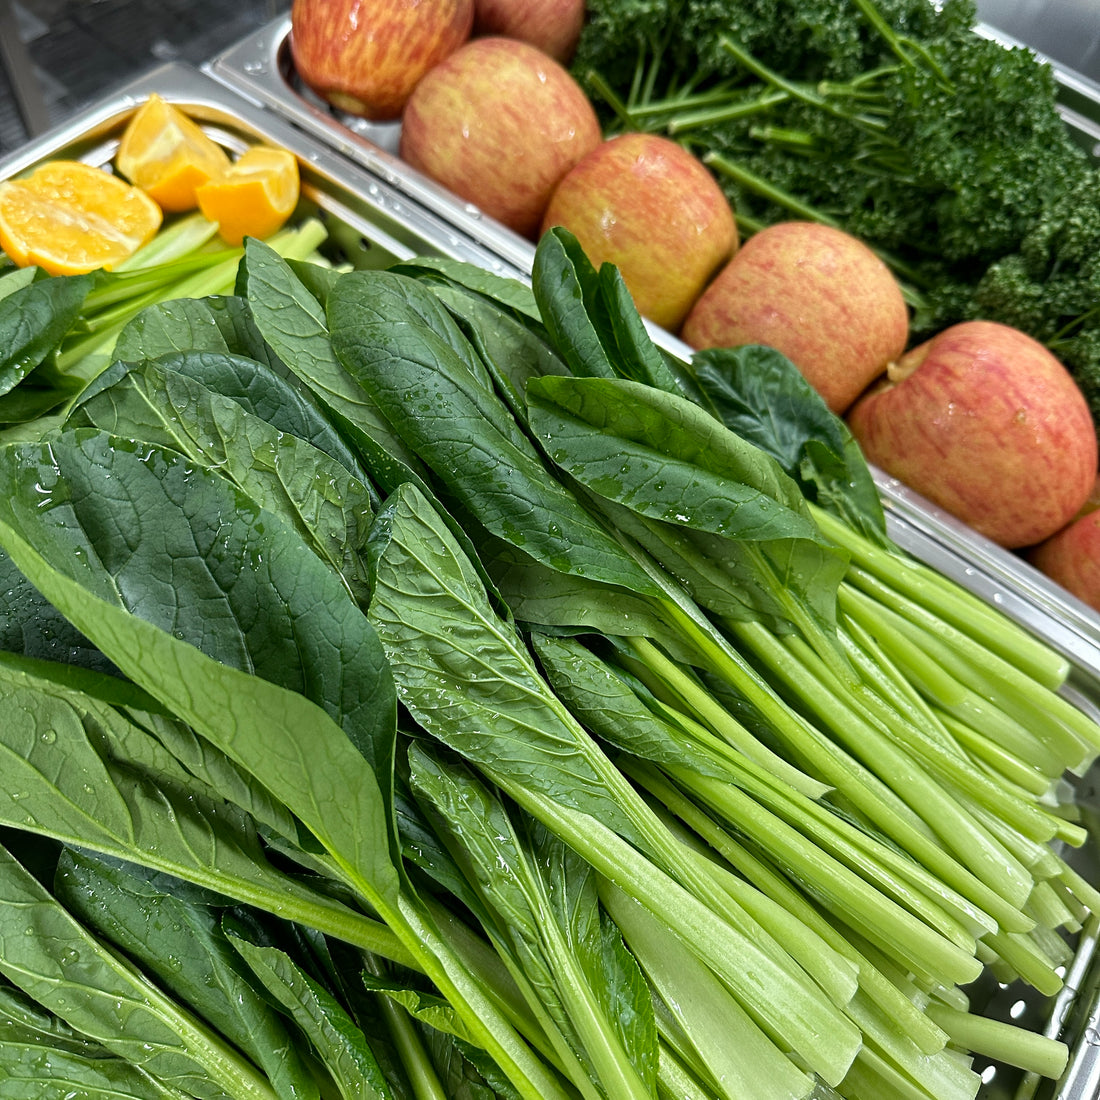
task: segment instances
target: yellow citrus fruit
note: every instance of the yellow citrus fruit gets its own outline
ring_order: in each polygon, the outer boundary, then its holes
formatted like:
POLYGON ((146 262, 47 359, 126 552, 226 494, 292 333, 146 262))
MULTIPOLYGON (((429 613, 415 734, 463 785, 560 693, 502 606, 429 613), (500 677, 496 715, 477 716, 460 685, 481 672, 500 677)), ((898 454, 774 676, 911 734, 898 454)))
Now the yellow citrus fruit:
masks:
POLYGON ((196 205, 195 188, 208 180, 221 174, 230 164, 229 155, 183 112, 154 93, 133 115, 122 136, 115 160, 116 169, 133 184, 142 188, 166 211, 176 212, 194 209, 196 205))
POLYGON ((239 245, 245 236, 263 239, 280 229, 297 206, 300 190, 298 161, 289 151, 265 146, 253 146, 242 154, 222 175, 199 186, 196 193, 200 210, 207 219, 218 223, 220 236, 230 245, 239 245))
POLYGON ((103 268, 108 270, 134 253, 155 235, 162 222, 161 208, 141 190, 102 169, 78 161, 60 160, 45 162, 29 176, 0 182, 0 246, 18 266, 38 265, 51 274, 75 274, 103 268))

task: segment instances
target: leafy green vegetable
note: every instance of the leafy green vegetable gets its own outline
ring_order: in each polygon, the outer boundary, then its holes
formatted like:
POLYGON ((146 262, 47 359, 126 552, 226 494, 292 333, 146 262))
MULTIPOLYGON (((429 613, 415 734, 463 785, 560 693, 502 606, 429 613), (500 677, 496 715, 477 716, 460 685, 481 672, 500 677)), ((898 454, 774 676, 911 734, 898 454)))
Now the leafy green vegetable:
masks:
POLYGON ((846 557, 817 531, 799 490, 762 451, 741 439, 689 401, 643 385, 617 379, 546 378, 532 382, 527 389, 533 427, 555 463, 595 493, 645 517, 689 532, 677 574, 686 576, 696 600, 722 615, 766 617, 774 630, 788 623, 807 624, 806 608, 826 629, 835 622, 835 591, 847 565, 846 557), (726 584, 705 577, 703 568, 690 573, 692 551, 727 574, 726 584))
POLYGON ((885 519, 877 488, 860 450, 842 419, 832 415, 815 389, 784 355, 768 347, 751 346, 738 348, 701 350, 692 356, 691 369, 698 386, 719 419, 743 439, 755 444, 771 455, 798 484, 805 498, 841 516, 851 528, 879 541, 885 536, 885 519))
MULTIPOLYGON (((76 321, 92 285, 92 278, 89 274, 35 279, 0 296, 0 346, 4 349, 0 364, 0 393, 6 394, 19 383, 52 352, 56 349, 76 321)), ((4 282, 13 278, 9 273, 4 282)))
POLYGON ((115 345, 114 355, 115 361, 134 362, 173 354, 213 353, 218 354, 237 353, 258 362, 268 361, 262 339, 243 301, 233 296, 220 295, 197 299, 183 298, 154 303, 136 314, 122 330, 115 345))
POLYGON ((219 913, 226 900, 157 874, 67 851, 60 858, 54 887, 55 895, 72 915, 138 962, 166 991, 200 1011, 203 1018, 261 1068, 276 1095, 292 1100, 321 1097, 318 1085, 278 1014, 247 982, 241 961, 221 931, 219 913))
POLYGON ((597 273, 581 248, 577 238, 563 227, 555 227, 546 234, 536 252, 533 277, 535 297, 554 344, 576 376, 611 377, 622 375, 664 390, 675 391, 677 383, 670 369, 645 329, 617 268, 605 263, 597 273))
MULTIPOLYGON (((718 913, 694 907, 691 894, 667 876, 688 874, 690 885, 715 902, 718 897, 677 858, 679 854, 615 770, 546 687, 517 638, 492 612, 475 572, 432 511, 411 489, 402 491, 383 508, 376 525, 371 617, 394 662, 401 697, 422 726, 473 762, 492 780, 605 874, 612 874, 658 913, 735 991, 827 1079, 839 1080, 854 1053, 847 1024, 796 969, 785 966, 779 945, 757 942, 718 913), (658 864, 627 862, 627 847, 613 839, 612 828, 639 840, 654 853, 658 864), (419 652, 417 663, 397 662, 401 651, 419 652)), ((727 910, 736 909, 726 894, 727 910)))
MULTIPOLYGON (((2 907, 19 948, 0 959, 0 1041, 20 1090, 33 1086, 32 1046, 91 1097, 115 1083, 121 1096, 377 1096, 392 1100, 548 1100, 741 1095, 972 1100, 981 1081, 964 1056, 970 1048, 1051 1075, 1066 1061, 1064 1043, 985 1021, 967 1010, 963 986, 982 970, 1054 994, 1071 957, 1064 938, 1100 907, 1100 895, 1061 853, 1087 836, 1063 805, 1062 770, 1086 767, 1100 749, 1095 722, 1057 694, 1070 666, 984 604, 907 559, 885 538, 871 480, 842 425, 811 400, 789 362, 752 347, 679 360, 655 346, 613 267, 595 271, 565 232, 541 241, 531 289, 450 261, 412 260, 389 272, 347 273, 286 260, 253 241, 222 296, 144 310, 119 337, 126 357, 82 384, 81 401, 0 449, 0 684, 4 877, 52 930, 24 945, 19 905, 2 907), (94 972, 72 972, 74 1001, 33 977, 78 941, 94 972), (109 1016, 120 983, 156 996, 131 1029, 109 1016)), ((931 63, 915 39, 896 33, 857 1, 898 65, 931 63)), ((98 290, 127 296, 143 275, 98 290)))
POLYGON ((85 424, 128 439, 138 439, 176 450, 215 470, 264 508, 285 517, 346 582, 350 591, 365 602, 365 569, 360 560, 377 495, 346 468, 296 435, 281 432, 231 398, 214 392, 191 377, 148 361, 140 365, 118 363, 103 374, 86 392, 67 424, 74 427, 85 424))
POLYGON ((616 931, 600 910, 591 866, 535 823, 511 816, 501 801, 465 767, 445 761, 442 756, 414 743, 410 750, 411 784, 442 820, 452 848, 492 914, 490 936, 511 959, 521 985, 538 989, 528 997, 533 1009, 553 1021, 543 1025, 552 1036, 558 1035, 562 1060, 581 1062, 574 1084, 588 1096, 592 1081, 599 1084, 599 1095, 611 1097, 650 1096, 656 1079, 656 1035, 651 1006, 632 958, 623 951, 616 931))
POLYGON ((471 372, 464 357, 415 320, 421 315, 403 299, 414 294, 416 283, 380 273, 355 273, 345 276, 329 299, 328 308, 334 348, 351 373, 363 383, 391 422, 465 510, 491 532, 556 570, 593 577, 634 590, 653 591, 649 580, 625 558, 617 544, 550 474, 490 386, 487 375, 471 372))
POLYGON ((19 673, 4 676, 5 725, 2 750, 10 783, 0 807, 1 822, 167 873, 229 897, 324 928, 327 932, 405 961, 409 956, 384 929, 351 909, 276 870, 263 851, 253 822, 218 797, 212 768, 198 773, 213 784, 206 791, 142 730, 112 708, 93 699, 19 673), (71 766, 54 775, 49 762, 63 746, 71 766))
POLYGON ((52 1011, 154 1077, 204 1100, 260 1100, 277 1096, 264 1076, 199 1020, 175 1003, 124 959, 110 951, 75 920, 11 855, 0 847, 0 889, 4 902, 0 909, 0 971, 52 1011))
POLYGON ((415 460, 392 431, 373 401, 337 359, 330 341, 324 309, 296 274, 273 249, 259 241, 247 240, 238 283, 246 296, 254 322, 266 341, 296 377, 305 382, 324 405, 345 420, 355 425, 358 432, 406 466, 417 469, 415 460))
MULTIPOLYGON (((297 816, 329 860, 333 873, 391 925, 401 942, 451 999, 470 1034, 485 1046, 526 1097, 561 1097, 558 1084, 537 1061, 488 995, 434 928, 430 917, 405 895, 401 871, 394 861, 394 820, 389 802, 391 742, 361 740, 362 752, 349 739, 358 729, 353 722, 346 729, 305 696, 213 658, 176 635, 119 607, 113 597, 122 586, 109 574, 92 575, 91 568, 76 567, 77 580, 51 566, 34 544, 50 542, 49 509, 30 515, 0 517, 0 540, 28 577, 129 676, 238 763, 297 816)), ((237 525, 234 539, 223 528, 218 546, 231 555, 257 548, 247 556, 250 573, 263 562, 278 569, 280 521, 241 498, 223 516, 229 522, 240 503, 249 522, 237 525)), ((49 450, 52 476, 28 463, 20 472, 52 483, 60 503, 75 497, 64 480, 58 480, 60 461, 77 477, 83 465, 79 444, 70 449, 56 442, 49 450)), ((172 470, 196 473, 191 465, 158 454, 152 468, 167 476, 158 489, 168 532, 199 494, 172 499, 172 470)), ((115 447, 106 466, 119 476, 125 466, 141 481, 150 449, 115 447)), ((350 690, 350 713, 329 695, 334 714, 346 722, 357 708, 353 696, 385 670, 358 666, 367 679, 350 690)), ((315 558, 303 545, 292 555, 299 582, 307 581, 315 558)), ((299 590, 320 616, 327 604, 305 582, 299 590)), ((322 699, 341 685, 325 685, 319 673, 314 682, 322 699)), ((331 618, 332 638, 339 639, 341 611, 331 618)), ((10 463, 19 450, 8 450, 6 475, 20 476, 10 463)), ((375 715, 385 718, 387 691, 375 715)), ((344 594, 329 610, 351 603, 344 594)), ((342 593, 338 581, 328 572, 328 582, 342 593)), ((90 443, 107 438, 94 434, 83 438, 90 443)), ((318 644, 322 657, 333 643, 318 644)))
POLYGON ((227 919, 225 935, 266 990, 308 1036, 313 1050, 318 1052, 345 1100, 392 1100, 394 1095, 366 1039, 342 1005, 325 987, 307 973, 284 951, 269 943, 255 943, 256 932, 242 921, 227 919))
POLYGON ((185 1094, 154 1079, 126 1059, 100 1056, 93 1057, 52 1049, 46 1057, 39 1043, 4 1038, 0 1043, 0 1082, 9 1100, 40 1100, 44 1097, 64 1096, 78 1089, 82 1100, 185 1100, 185 1094))

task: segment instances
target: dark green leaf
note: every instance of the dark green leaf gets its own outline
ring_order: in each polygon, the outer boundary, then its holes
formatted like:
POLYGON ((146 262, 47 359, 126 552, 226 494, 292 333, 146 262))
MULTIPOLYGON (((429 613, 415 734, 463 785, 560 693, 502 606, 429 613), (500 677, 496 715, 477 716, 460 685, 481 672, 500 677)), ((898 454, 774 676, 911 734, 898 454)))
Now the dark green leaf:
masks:
POLYGON ((693 373, 711 408, 728 428, 770 454, 810 499, 835 512, 864 532, 881 540, 886 530, 879 495, 860 451, 843 420, 832 413, 817 392, 787 358, 774 349, 757 345, 730 349, 708 349, 696 353, 692 359, 693 373))
POLYGON ((57 348, 78 317, 93 280, 92 275, 74 275, 32 280, 0 298, 0 395, 10 391, 51 352, 57 348))
MULTIPOLYGON (((104 703, 24 674, 3 670, 1 755, 7 780, 0 798, 0 822, 146 866, 269 911, 292 914, 333 930, 344 928, 349 939, 373 929, 351 910, 276 870, 265 857, 252 820, 214 794, 216 778, 210 770, 195 768, 204 784, 192 780, 157 739, 104 703)), ((240 796, 241 778, 228 793, 258 808, 259 794, 250 799, 240 796)))
POLYGON ((116 363, 110 370, 110 381, 82 401, 69 420, 73 426, 90 425, 112 434, 173 449, 220 474, 264 509, 284 517, 340 576, 357 599, 366 600, 365 571, 360 558, 372 517, 375 495, 342 465, 298 436, 282 432, 232 399, 213 391, 189 376, 148 361, 138 364, 116 363))
POLYGON ((0 453, 0 480, 7 498, 0 505, 0 519, 19 528, 99 597, 124 607, 179 638, 188 639, 213 658, 310 696, 327 710, 384 775, 389 775, 396 704, 386 660, 368 622, 335 574, 315 556, 286 523, 262 509, 224 480, 177 453, 82 428, 59 437, 50 446, 18 445, 0 453))
POLYGON ((213 391, 236 401, 254 415, 266 421, 279 431, 296 436, 323 451, 362 481, 367 477, 359 467, 355 454, 309 394, 289 373, 248 358, 230 353, 204 352, 163 354, 155 361, 163 367, 191 377, 213 391))
POLYGON ((278 947, 251 941, 243 925, 227 919, 226 932, 229 942, 254 974, 255 978, 308 1038, 312 1047, 331 1075, 344 1100, 393 1100, 394 1094, 382 1071, 366 1037, 334 995, 296 963, 292 957, 278 947))
POLYGON ((0 850, 0 970, 41 1004, 79 1030, 99 1040, 105 1047, 161 1080, 203 1100, 275 1096, 263 1076, 196 1017, 175 1003, 132 965, 107 948, 75 920, 4 848, 0 850))
POLYGON ((171 995, 197 1012, 207 1023, 248 1056, 267 1076, 275 1093, 283 1100, 319 1100, 319 1089, 283 1020, 253 987, 250 974, 221 930, 220 910, 225 899, 198 895, 173 878, 69 850, 61 856, 54 888, 57 899, 82 923, 121 949, 171 995))
POLYGON ((421 726, 465 757, 579 809, 630 835, 634 829, 610 792, 600 768, 599 753, 544 684, 520 638, 491 608, 481 580, 428 502, 409 485, 389 499, 378 518, 372 538, 372 598, 369 615, 394 662, 400 697, 421 726))
POLYGON ((187 1100, 184 1093, 159 1082, 123 1058, 84 1056, 74 1052, 44 1047, 37 1043, 0 1038, 0 1091, 7 1100, 94 1100, 187 1100))
POLYGON ((391 271, 465 289, 536 321, 541 320, 537 304, 530 288, 515 279, 500 275, 473 264, 444 257, 422 256, 392 265, 391 271))
POLYGON ((408 444, 429 467, 463 511, 475 517, 483 527, 554 569, 601 579, 637 591, 654 591, 652 583, 579 503, 550 473, 495 393, 435 331, 424 324, 415 305, 401 303, 407 284, 421 293, 429 293, 411 280, 382 279, 379 273, 350 273, 340 281, 328 303, 335 350, 352 374, 361 380, 408 444))
POLYGON ((676 376, 650 335, 618 268, 605 262, 599 270, 599 285, 601 312, 593 320, 598 324, 601 338, 618 375, 673 393, 680 393, 680 387, 676 376))
POLYGON ((0 275, 0 299, 5 298, 46 274, 41 269, 32 265, 24 267, 8 266, 0 275))
MULTIPOLYGON (((47 1048, 53 1051, 65 1051, 95 1059, 108 1056, 108 1052, 98 1042, 76 1031, 65 1022, 30 997, 20 988, 0 978, 0 1034, 5 1042, 26 1044, 40 1050, 47 1048)), ((5 1063, 0 1058, 0 1075, 5 1063)))
MULTIPOLYGON (((37 427, 36 422, 52 411, 59 408, 66 400, 79 392, 80 384, 71 383, 62 375, 53 384, 41 377, 41 372, 32 372, 22 383, 0 396, 0 424, 11 426, 22 425, 37 427)), ((10 426, 4 436, 11 437, 10 426)))
POLYGON ((674 576, 687 577, 696 599, 717 612, 739 618, 750 612, 800 624, 806 607, 826 626, 835 623, 836 589, 847 567, 847 556, 819 532, 795 483, 760 449, 744 441, 690 401, 638 383, 619 379, 543 378, 528 385, 532 427, 555 462, 593 492, 640 516, 669 526, 646 543, 674 576), (660 540, 665 539, 676 560, 668 560, 660 540))
POLYGON ((508 1084, 496 1067, 492 1067, 488 1076, 493 1077, 497 1087, 489 1084, 484 1076, 475 1067, 475 1062, 486 1063, 489 1059, 466 1044, 461 1044, 448 1035, 435 1029, 428 1029, 421 1026, 422 1040, 429 1054, 448 1100, 515 1100, 517 1093, 508 1084))
POLYGON ((680 384, 661 350, 654 344, 617 266, 605 262, 596 272, 575 236, 563 227, 555 227, 542 236, 536 251, 532 286, 554 346, 576 376, 625 377, 671 392, 680 392, 680 384))
POLYGON ((533 330, 534 322, 523 323, 496 303, 471 293, 446 286, 435 286, 433 291, 452 313, 487 367, 495 385, 515 417, 526 419, 525 389, 529 379, 547 374, 567 374, 567 369, 547 342, 544 335, 533 330))
POLYGON ((0 550, 0 650, 31 657, 77 665, 105 672, 111 669, 110 661, 51 605, 17 568, 6 553, 0 550))
POLYGON ((597 319, 604 317, 604 307, 600 299, 599 276, 573 234, 560 226, 544 234, 536 250, 533 267, 533 290, 541 316, 555 348, 574 374, 583 377, 615 377, 617 373, 597 330, 597 319))
MULTIPOLYGON (((163 506, 158 523, 138 524, 147 541, 157 542, 182 523, 190 533, 176 554, 157 553, 139 541, 132 551, 175 563, 182 581, 186 562, 195 563, 194 575, 214 581, 218 562, 199 562, 201 522, 191 530, 186 511, 198 502, 192 467, 149 449, 137 454, 115 444, 113 457, 102 452, 103 438, 85 437, 89 453, 71 441, 46 455, 9 449, 0 453, 0 483, 12 486, 3 499, 15 509, 0 507, 0 542, 30 580, 127 675, 249 771, 305 823, 330 852, 340 852, 341 866, 375 900, 396 898, 399 876, 386 843, 392 836, 392 816, 380 784, 389 782, 385 764, 376 773, 349 740, 346 731, 323 709, 299 694, 209 656, 174 633, 187 622, 188 609, 177 606, 175 582, 160 591, 169 597, 146 608, 159 620, 169 611, 167 630, 118 607, 118 594, 131 588, 129 571, 92 570, 79 524, 67 528, 68 502, 83 499, 61 468, 79 484, 82 470, 121 474, 124 465, 149 494, 142 504, 163 506), (35 511, 16 502, 29 497, 36 482, 53 506, 35 511), (155 482, 148 483, 133 464, 144 466, 155 482), (43 554, 57 555, 57 568, 43 554)), ((286 541, 285 525, 238 497, 215 527, 208 549, 219 547, 234 583, 243 577, 258 583, 256 595, 267 601, 281 588, 275 574, 297 583, 286 595, 309 602, 320 614, 326 600, 308 579, 316 562, 340 594, 333 607, 353 607, 337 581, 296 538, 286 541)), ((346 672, 357 663, 358 643, 343 654, 331 649, 354 619, 338 614, 315 638, 292 639, 310 666, 329 652, 346 672)), ((371 710, 371 685, 383 671, 369 658, 348 687, 349 698, 371 710)), ((322 679, 307 686, 333 703, 343 689, 322 679)), ((367 727, 393 705, 384 701, 366 720, 367 727)), ((276 622, 257 619, 252 624, 266 636, 276 622)), ((257 653, 280 657, 259 635, 257 653)), ((370 751, 383 762, 391 750, 382 742, 370 751)), ((334 706, 345 722, 358 707, 334 706)), ((139 594, 150 582, 134 576, 139 594)), ((206 611, 225 606, 224 593, 206 611)), ((127 500, 121 476, 115 484, 127 500)), ((280 622, 287 624, 285 599, 280 622)), ((239 647, 230 657, 243 658, 239 647)))
POLYGON ((232 296, 215 296, 199 299, 183 298, 160 303, 144 309, 129 321, 118 337, 113 354, 114 359, 137 361, 173 353, 208 352, 237 354, 274 367, 278 366, 257 329, 244 299, 232 296))
POLYGON ((534 633, 531 638, 533 649, 552 686, 584 725, 607 742, 635 756, 659 763, 675 763, 692 767, 722 780, 730 779, 729 770, 687 745, 684 737, 650 709, 629 681, 615 671, 577 640, 534 633))
POLYGON ((307 261, 288 259, 287 262, 291 270, 303 287, 318 303, 323 309, 329 293, 343 272, 338 268, 307 261))
MULTIPOLYGON (((255 323, 267 342, 298 379, 308 387, 322 404, 353 425, 374 444, 406 465, 416 465, 372 399, 337 359, 332 347, 324 308, 302 282, 293 268, 269 246, 257 240, 248 239, 238 280, 250 306, 255 323)), ((342 285, 343 276, 334 285, 342 285)))
POLYGON ((566 574, 547 568, 508 544, 490 538, 481 542, 481 555, 502 597, 516 619, 535 625, 569 630, 584 629, 610 635, 628 636, 639 635, 661 640, 674 652, 683 645, 654 603, 629 591, 586 578, 566 574))

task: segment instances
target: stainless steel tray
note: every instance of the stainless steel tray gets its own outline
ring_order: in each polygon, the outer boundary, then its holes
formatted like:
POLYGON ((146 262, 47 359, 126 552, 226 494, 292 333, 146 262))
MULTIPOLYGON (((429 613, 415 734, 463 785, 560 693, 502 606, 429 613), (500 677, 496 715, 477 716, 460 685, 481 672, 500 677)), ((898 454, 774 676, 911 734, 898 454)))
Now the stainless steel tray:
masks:
MULTIPOLYGON (((308 89, 296 76, 289 46, 291 19, 282 15, 209 60, 203 67, 209 74, 309 129, 322 133, 329 144, 383 176, 393 174, 393 182, 409 195, 431 204, 442 200, 449 219, 471 235, 485 237, 501 255, 520 268, 529 270, 533 247, 530 242, 506 228, 403 163, 397 155, 400 122, 376 123, 338 111, 308 89)), ((1050 65, 1059 89, 1059 110, 1079 143, 1100 157, 1100 84, 1033 50, 1038 58, 1050 65)), ((1025 45, 986 23, 977 23, 974 31, 1011 48, 1025 45)))
POLYGON ((400 122, 376 123, 336 111, 302 84, 296 77, 289 46, 291 19, 282 16, 204 64, 204 70, 218 80, 323 139, 326 144, 379 177, 412 202, 437 210, 455 230, 484 245, 519 277, 528 278, 533 262, 533 244, 407 165, 397 154, 400 122))
POLYGON ((471 262, 506 275, 512 272, 487 246, 466 235, 455 232, 444 216, 415 202, 391 182, 358 169, 332 147, 251 100, 228 90, 226 86, 187 64, 169 63, 154 69, 0 161, 0 179, 12 176, 64 148, 67 155, 102 164, 112 157, 124 125, 136 107, 154 91, 183 107, 227 148, 239 152, 249 143, 262 140, 289 149, 300 160, 303 200, 313 204, 331 225, 353 266, 378 266, 425 253, 471 262))
MULTIPOLYGON (((203 68, 213 77, 319 138, 330 148, 387 183, 408 202, 434 210, 454 231, 481 245, 518 278, 528 280, 535 251, 531 243, 411 168, 397 156, 400 123, 374 123, 335 111, 296 79, 289 48, 290 18, 279 18, 209 61, 203 68)), ((879 472, 876 476, 895 540, 919 558, 1001 608, 1012 618, 1045 638, 1074 664, 1074 685, 1100 701, 1100 616, 1020 559, 983 538, 895 480, 879 472)), ((1065 69, 1055 69, 1067 100, 1062 109, 1068 125, 1090 149, 1100 144, 1100 89, 1065 69)), ((667 332, 650 326, 657 343, 680 355, 690 355, 690 349, 667 332)), ((998 39, 997 31, 980 25, 979 32, 998 39)))
MULTIPOLYGON (((19 173, 44 159, 62 155, 105 165, 112 158, 123 128, 132 113, 153 91, 184 109, 227 148, 237 151, 258 140, 288 148, 298 157, 302 174, 302 212, 323 216, 340 257, 359 267, 379 267, 415 255, 445 255, 525 280, 530 269, 531 245, 502 258, 497 248, 507 231, 494 227, 406 169, 392 154, 349 130, 331 114, 323 124, 312 120, 316 105, 282 108, 258 94, 243 94, 214 77, 217 62, 205 73, 177 63, 161 66, 0 162, 0 180, 19 173)), ((1100 709, 1100 619, 1010 555, 981 541, 967 528, 939 512, 896 483, 884 478, 881 483, 894 535, 917 556, 1005 610, 1065 653, 1074 667, 1070 693, 1083 708, 1100 709)), ((1074 1049, 1072 1061, 1060 1083, 1020 1081, 1004 1069, 989 1067, 981 1100, 1089 1100, 1100 1095, 1100 958, 1097 953, 1098 927, 1091 924, 1082 934, 1061 995, 1053 1001, 994 986, 975 991, 975 1000, 990 1015, 1028 1023, 1034 1030, 1064 1037, 1074 1049)), ((1078 784, 1078 803, 1100 814, 1096 770, 1078 784)), ((1095 845, 1089 844, 1079 868, 1095 880, 1097 872, 1095 845)), ((661 329, 650 329, 667 348, 685 355, 687 348, 661 329)), ((263 35, 248 41, 269 51, 273 39, 263 35)), ((304 101, 286 84, 281 96, 292 102, 304 101)))

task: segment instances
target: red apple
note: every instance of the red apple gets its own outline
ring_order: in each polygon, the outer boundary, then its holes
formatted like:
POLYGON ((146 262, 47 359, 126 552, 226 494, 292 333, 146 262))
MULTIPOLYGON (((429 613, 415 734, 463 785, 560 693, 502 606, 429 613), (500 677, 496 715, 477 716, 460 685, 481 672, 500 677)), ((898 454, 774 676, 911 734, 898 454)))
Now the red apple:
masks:
POLYGON ((1100 510, 1093 508, 1033 548, 1028 555, 1032 563, 1042 572, 1092 608, 1100 612, 1100 510))
POLYGON ((1069 372, 1044 346, 1015 328, 991 322, 977 321, 953 325, 904 355, 883 380, 862 397, 848 413, 848 422, 867 459, 1002 546, 1013 548, 1029 546, 1045 539, 1072 519, 1089 496, 1097 475, 1097 435, 1088 405, 1069 372))
POLYGON ((500 36, 519 39, 539 48, 563 64, 568 64, 574 53, 584 24, 586 9, 584 0, 475 0, 474 34, 500 36))
POLYGON ((522 235, 534 236, 554 188, 565 174, 603 138, 595 111, 579 85, 563 66, 534 46, 514 39, 494 36, 472 39, 425 75, 411 95, 403 113, 399 153, 404 160, 459 196, 522 235))
POLYGON ((778 349, 794 363, 834 412, 842 415, 861 392, 904 350, 908 340, 908 311, 899 285, 887 266, 862 242, 843 231, 816 223, 793 221, 769 226, 750 237, 704 292, 687 317, 680 334, 694 348, 763 344, 778 349))
POLYGON ((571 230, 594 265, 610 262, 617 266, 640 314, 674 332, 706 285, 737 248, 737 231, 734 216, 724 193, 702 163, 673 140, 649 134, 629 133, 602 142, 565 175, 555 190, 541 222, 543 232, 557 224, 571 230))
POLYGON ((381 122, 398 118, 411 92, 422 76, 466 41, 471 33, 474 11, 473 0, 434 0, 430 4, 414 0, 373 0, 369 5, 359 0, 294 0, 291 11, 290 51, 297 73, 308 87, 340 110, 381 122))

